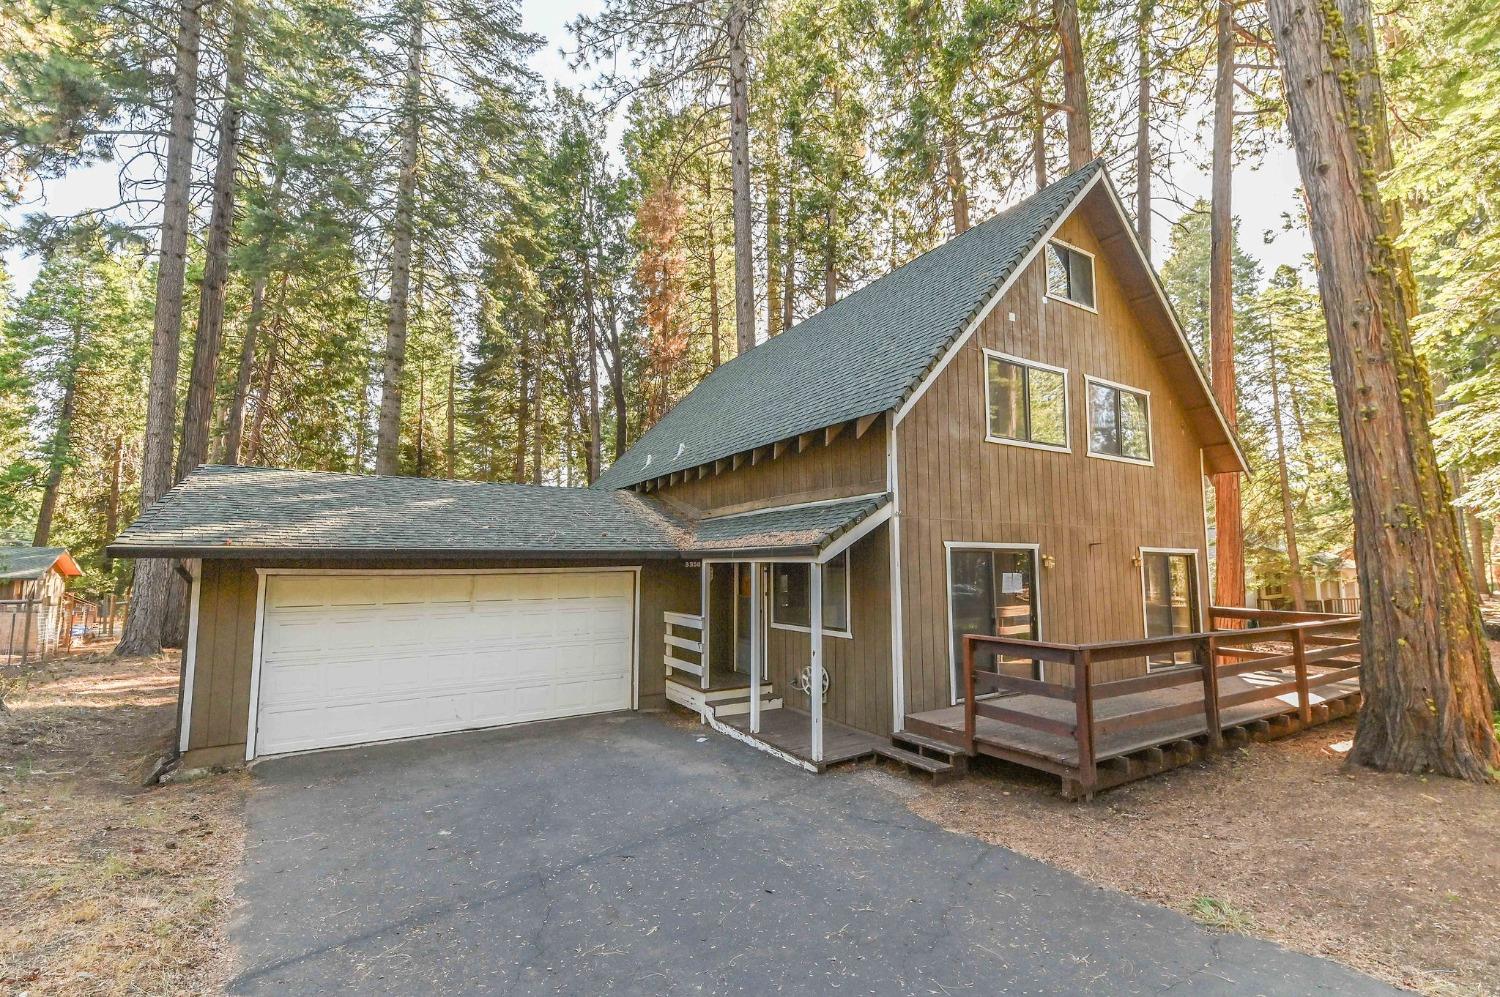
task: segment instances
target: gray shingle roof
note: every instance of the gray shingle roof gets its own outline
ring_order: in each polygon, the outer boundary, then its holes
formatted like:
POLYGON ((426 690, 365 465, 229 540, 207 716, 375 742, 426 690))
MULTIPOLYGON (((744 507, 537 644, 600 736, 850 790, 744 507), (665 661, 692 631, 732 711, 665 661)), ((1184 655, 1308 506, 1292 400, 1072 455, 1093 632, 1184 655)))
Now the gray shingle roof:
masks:
POLYGON ((625 491, 488 483, 207 465, 196 470, 149 508, 108 547, 115 556, 156 557, 354 556, 383 554, 435 557, 684 557, 704 554, 772 550, 808 553, 820 549, 886 504, 886 495, 691 521, 657 499, 625 491))
POLYGON ((58 547, 0 546, 0 580, 23 580, 41 577, 63 556, 67 554, 67 548, 58 547))
POLYGON ((595 489, 625 488, 655 477, 898 406, 1103 166, 1097 161, 1049 185, 1026 200, 928 252, 713 371, 600 477, 595 489))

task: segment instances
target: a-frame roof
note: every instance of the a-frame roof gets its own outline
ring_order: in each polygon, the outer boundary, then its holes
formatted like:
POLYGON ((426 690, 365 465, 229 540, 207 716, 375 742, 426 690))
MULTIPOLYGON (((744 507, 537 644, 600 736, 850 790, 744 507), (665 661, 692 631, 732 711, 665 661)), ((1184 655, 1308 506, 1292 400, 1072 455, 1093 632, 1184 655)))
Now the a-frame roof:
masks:
MULTIPOLYGON (((902 407, 1029 260, 1047 236, 1096 188, 1119 205, 1098 160, 1048 185, 1029 198, 922 255, 711 372, 596 481, 595 488, 624 488, 848 421, 902 407)), ((1142 306, 1159 312, 1171 334, 1167 353, 1180 353, 1191 367, 1172 370, 1186 376, 1191 409, 1208 415, 1198 425, 1213 470, 1242 470, 1244 463, 1154 275, 1131 235, 1121 255, 1134 255, 1157 299, 1142 306)))

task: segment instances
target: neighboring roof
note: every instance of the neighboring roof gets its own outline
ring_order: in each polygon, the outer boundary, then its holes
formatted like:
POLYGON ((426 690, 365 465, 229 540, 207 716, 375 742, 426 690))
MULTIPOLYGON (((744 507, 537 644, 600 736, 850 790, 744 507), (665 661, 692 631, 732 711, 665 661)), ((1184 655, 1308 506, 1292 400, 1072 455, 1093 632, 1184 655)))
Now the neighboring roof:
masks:
POLYGON ((627 491, 474 482, 226 466, 201 466, 149 508, 107 548, 113 556, 230 558, 376 556, 560 558, 573 557, 682 557, 728 553, 774 552, 799 555, 815 554, 881 509, 889 498, 883 495, 790 506, 694 521, 659 500, 627 491))
POLYGON ((753 549, 769 549, 791 547, 821 549, 845 534, 885 506, 890 500, 887 492, 848 499, 780 507, 703 519, 694 526, 692 545, 695 551, 705 554, 753 549))
POLYGON ((897 407, 939 360, 952 340, 966 328, 1103 166, 1099 160, 1047 186, 1028 199, 922 255, 713 371, 596 481, 595 489, 621 488, 818 429, 897 407))
POLYGON ((0 546, 0 581, 25 580, 40 578, 53 568, 66 577, 77 577, 83 573, 65 547, 0 546))

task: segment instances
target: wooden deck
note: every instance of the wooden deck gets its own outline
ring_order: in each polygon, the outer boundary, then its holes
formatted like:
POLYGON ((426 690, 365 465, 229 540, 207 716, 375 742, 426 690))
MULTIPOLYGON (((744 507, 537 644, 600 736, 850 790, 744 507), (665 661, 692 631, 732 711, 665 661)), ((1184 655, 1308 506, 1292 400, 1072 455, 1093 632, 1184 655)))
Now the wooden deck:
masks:
POLYGON ((748 714, 717 718, 718 722, 804 761, 817 765, 820 771, 828 766, 872 756, 879 749, 889 746, 889 740, 825 719, 824 724, 824 757, 821 764, 813 762, 811 755, 811 718, 806 712, 784 707, 762 711, 761 728, 759 734, 751 734, 748 714))

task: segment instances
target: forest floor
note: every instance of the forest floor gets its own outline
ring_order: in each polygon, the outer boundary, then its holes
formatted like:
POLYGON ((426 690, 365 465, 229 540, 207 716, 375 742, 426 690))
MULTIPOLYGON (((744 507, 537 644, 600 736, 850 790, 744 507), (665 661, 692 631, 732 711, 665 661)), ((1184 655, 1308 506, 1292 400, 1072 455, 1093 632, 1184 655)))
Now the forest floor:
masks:
MULTIPOLYGON (((1500 849, 1493 844, 1500 821, 1500 789, 1439 778, 1392 775, 1345 767, 1343 754, 1355 730, 1348 718, 1285 739, 1231 750, 1225 756, 1106 792, 1087 805, 1060 799, 1055 779, 999 763, 981 765, 981 775, 915 795, 910 808, 943 827, 1016 850, 1106 886, 1183 911, 1214 928, 1269 938, 1292 949, 1333 959, 1393 983, 1430 994, 1500 994, 1500 920, 1494 913, 1500 890, 1500 849)), ((1492 656, 1500 662, 1500 642, 1491 642, 1492 656)))
POLYGON ((219 993, 227 965, 224 928, 243 847, 244 800, 249 778, 242 773, 215 775, 193 781, 145 787, 143 781, 169 746, 178 678, 178 655, 118 660, 102 648, 55 658, 31 673, 5 697, 10 713, 0 713, 0 904, 6 927, 0 934, 0 992, 32 994, 219 993))

